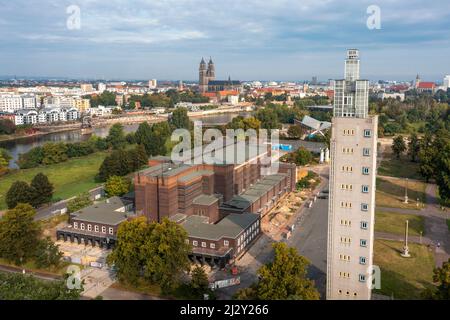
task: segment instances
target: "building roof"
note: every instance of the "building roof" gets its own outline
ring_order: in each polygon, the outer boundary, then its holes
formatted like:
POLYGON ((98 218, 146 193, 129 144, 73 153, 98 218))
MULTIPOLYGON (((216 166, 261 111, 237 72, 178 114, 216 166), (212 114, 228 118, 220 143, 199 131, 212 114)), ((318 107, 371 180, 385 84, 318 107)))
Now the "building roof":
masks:
POLYGON ((263 178, 240 195, 236 195, 230 200, 224 203, 221 207, 225 208, 223 209, 231 208, 243 211, 249 207, 256 201, 269 191, 277 184, 283 180, 288 174, 283 173, 272 175, 263 177, 263 178))
POLYGON ((259 220, 259 215, 247 213, 245 214, 230 214, 216 224, 208 224, 207 221, 208 217, 192 216, 187 217, 185 222, 181 224, 188 233, 189 237, 217 241, 223 238, 228 238, 235 239, 245 230, 258 220, 259 220))
POLYGON ((213 195, 209 195, 203 194, 193 199, 193 204, 200 205, 209 206, 217 202, 218 202, 219 199, 215 196, 213 195))
POLYGON ((431 89, 435 88, 435 83, 433 82, 421 82, 418 84, 418 88, 423 89, 431 89))
POLYGON ((208 85, 240 85, 242 84, 241 81, 233 80, 213 80, 208 82, 208 85))
POLYGON ((323 122, 315 119, 311 117, 306 115, 303 119, 302 122, 302 124, 306 126, 315 130, 319 130, 321 131, 327 129, 331 127, 331 123, 329 122, 323 122))
POLYGON ((107 200, 106 202, 92 205, 86 208, 80 210, 76 212, 71 215, 74 219, 81 220, 86 222, 106 224, 107 225, 117 225, 126 220, 127 220, 127 215, 125 211, 125 207, 133 202, 118 197, 114 197, 107 200))
POLYGON ((210 170, 200 170, 188 174, 179 178, 178 179, 179 182, 188 182, 196 178, 201 177, 207 175, 214 175, 214 171, 210 170))

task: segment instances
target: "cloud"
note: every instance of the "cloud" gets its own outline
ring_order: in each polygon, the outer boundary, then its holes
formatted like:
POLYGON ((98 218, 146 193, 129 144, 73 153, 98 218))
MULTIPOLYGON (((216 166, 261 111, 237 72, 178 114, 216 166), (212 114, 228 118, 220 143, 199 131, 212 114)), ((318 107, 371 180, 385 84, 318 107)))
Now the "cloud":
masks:
MULTIPOLYGON (((388 56, 390 52, 401 52, 413 50, 426 51, 425 46, 432 46, 431 50, 449 50, 448 22, 450 17, 450 2, 446 0, 435 0, 431 3, 419 0, 249 0, 228 0, 224 1, 208 0, 51 0, 32 1, 22 0, 10 1, 0 0, 0 37, 5 41, 0 57, 12 56, 33 59, 32 52, 53 51, 57 60, 70 55, 82 57, 100 54, 105 61, 115 61, 122 53, 121 64, 132 66, 137 61, 145 63, 143 56, 150 54, 167 68, 173 68, 173 61, 164 64, 164 58, 173 53, 179 59, 184 59, 185 63, 195 60, 201 55, 215 55, 238 64, 236 58, 243 59, 250 66, 252 61, 275 61, 279 59, 291 59, 295 56, 314 56, 328 58, 326 52, 337 53, 349 46, 358 46, 363 50, 376 50, 388 56), (370 31, 366 28, 367 6, 377 4, 381 9, 382 29, 370 31), (71 5, 78 5, 81 11, 81 30, 68 30, 66 26, 67 15, 66 8, 71 5)), ((184 69, 178 66, 176 71, 187 75, 189 66, 184 69)), ((267 65, 267 73, 280 72, 267 65)), ((46 61, 50 71, 55 62, 46 61)), ((247 70, 241 74, 255 74, 260 73, 247 70)), ((92 69, 96 68, 103 62, 98 60, 92 69)))

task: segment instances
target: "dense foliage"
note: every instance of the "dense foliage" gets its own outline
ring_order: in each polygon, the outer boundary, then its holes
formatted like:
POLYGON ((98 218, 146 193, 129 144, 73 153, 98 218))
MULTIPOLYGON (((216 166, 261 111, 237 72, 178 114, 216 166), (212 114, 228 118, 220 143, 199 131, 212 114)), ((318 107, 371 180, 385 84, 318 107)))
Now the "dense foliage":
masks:
POLYGON ((33 179, 30 185, 25 182, 21 181, 15 181, 7 192, 5 199, 7 205, 9 209, 15 208, 17 204, 22 203, 29 204, 36 208, 40 207, 44 204, 48 203, 52 200, 54 188, 48 179, 48 177, 41 173, 38 173, 33 179))
POLYGON ((6 273, 0 272, 0 300, 78 300, 83 290, 82 289, 76 289, 70 290, 67 285, 65 280, 52 281, 42 280, 32 276, 13 273, 6 273))
POLYGON ((318 300, 320 296, 312 281, 307 278, 307 269, 309 265, 309 261, 298 254, 295 248, 290 248, 284 243, 276 243, 273 245, 275 252, 273 261, 262 266, 258 271, 259 281, 248 288, 237 292, 236 298, 242 300, 285 300, 289 299, 302 300, 318 300))
POLYGON ((119 227, 117 238, 117 244, 110 256, 108 258, 109 263, 114 265, 118 278, 120 281, 136 285, 141 281, 153 284, 158 284, 164 293, 169 293, 173 290, 180 284, 182 275, 189 270, 190 263, 188 256, 190 252, 190 246, 186 243, 187 237, 187 232, 178 224, 166 219, 161 223, 148 223, 145 217, 141 217, 124 223, 119 227))

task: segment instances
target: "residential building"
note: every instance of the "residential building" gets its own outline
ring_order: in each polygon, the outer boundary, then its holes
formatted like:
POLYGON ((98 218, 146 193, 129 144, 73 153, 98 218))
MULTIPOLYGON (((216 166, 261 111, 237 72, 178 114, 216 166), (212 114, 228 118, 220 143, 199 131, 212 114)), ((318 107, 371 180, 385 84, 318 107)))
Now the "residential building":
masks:
POLYGON ((0 112, 14 113, 15 112, 22 109, 32 109, 36 108, 36 97, 29 95, 14 95, 9 94, 5 95, 0 95, 0 112))
POLYGON ((444 78, 443 85, 445 89, 446 89, 450 88, 450 75, 446 75, 444 78))
POLYGON ((359 79, 359 50, 348 50, 345 71, 346 78, 335 82, 334 116, 332 120, 331 155, 330 188, 328 224, 327 281, 327 288, 326 293, 327 299, 358 300, 371 300, 371 269, 373 262, 374 227, 376 171, 378 116, 368 116, 368 89, 369 81, 359 79))
POLYGON ((81 83, 80 88, 83 93, 87 93, 95 91, 94 90, 93 85, 91 84, 82 84, 81 83))
POLYGON ((381 92, 377 94, 377 97, 382 100, 389 99, 391 99, 403 101, 405 100, 405 93, 391 92, 381 92))
POLYGON ((17 110, 14 115, 14 122, 16 126, 21 125, 32 125, 37 124, 38 120, 38 113, 36 110, 30 109, 24 109, 20 110, 17 110))
POLYGON ((100 93, 104 93, 102 92, 106 91, 107 87, 106 84, 102 83, 99 83, 97 88, 99 88, 96 90, 100 93))

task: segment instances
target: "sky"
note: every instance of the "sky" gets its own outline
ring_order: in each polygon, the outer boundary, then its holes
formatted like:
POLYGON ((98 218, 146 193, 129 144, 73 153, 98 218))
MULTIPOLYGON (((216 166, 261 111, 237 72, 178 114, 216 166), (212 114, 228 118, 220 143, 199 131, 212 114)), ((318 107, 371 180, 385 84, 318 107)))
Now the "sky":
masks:
POLYGON ((217 79, 260 80, 310 80, 313 75, 322 80, 343 77, 346 48, 357 48, 361 50, 361 76, 371 80, 413 80, 418 72, 424 80, 440 81, 450 70, 450 0, 444 0, 196 0, 0 0, 0 75, 64 77, 86 79, 141 79, 198 80, 198 65, 202 57, 212 57, 216 65, 217 79), (367 11, 373 4, 380 9, 380 28, 368 28, 367 20, 374 21, 374 11, 367 11))

